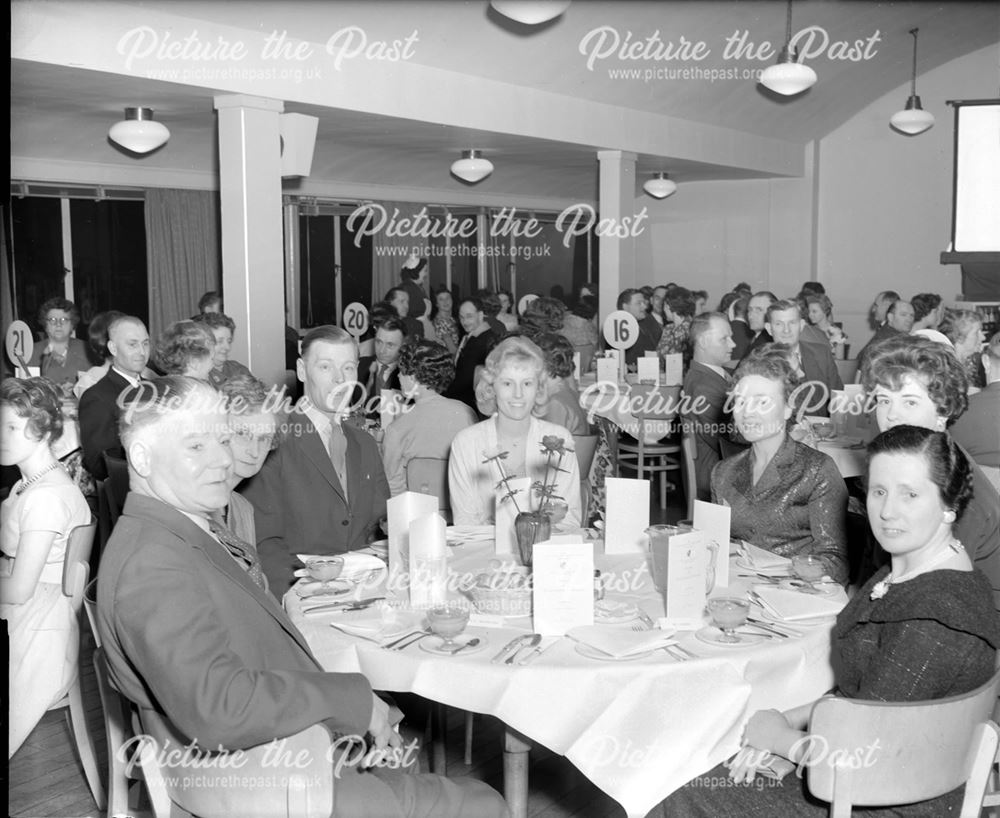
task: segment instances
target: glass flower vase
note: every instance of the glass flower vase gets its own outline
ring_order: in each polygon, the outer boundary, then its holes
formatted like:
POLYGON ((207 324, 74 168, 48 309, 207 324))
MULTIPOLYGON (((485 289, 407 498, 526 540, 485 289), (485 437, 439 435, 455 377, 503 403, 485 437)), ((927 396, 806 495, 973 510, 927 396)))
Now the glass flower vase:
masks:
POLYGON ((523 565, 530 568, 532 564, 534 545, 539 542, 543 542, 549 539, 551 528, 551 521, 547 513, 539 511, 532 512, 521 512, 516 515, 514 523, 519 555, 521 561, 523 565))

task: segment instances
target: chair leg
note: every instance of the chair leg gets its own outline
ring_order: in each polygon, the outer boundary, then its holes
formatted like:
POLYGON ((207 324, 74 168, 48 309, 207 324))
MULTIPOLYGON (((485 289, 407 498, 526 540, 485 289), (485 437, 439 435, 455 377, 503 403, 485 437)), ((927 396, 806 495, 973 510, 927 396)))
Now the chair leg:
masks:
POLYGON ((75 743, 88 784, 98 809, 103 811, 107 805, 104 788, 100 776, 97 763, 97 755, 93 740, 87 727, 79 676, 70 689, 68 694, 69 702, 69 720, 75 743))
POLYGON ((662 471, 660 474, 660 509, 666 509, 667 501, 666 503, 667 485, 666 471, 662 471))
POLYGON ((465 716, 465 733, 464 756, 464 764, 471 767, 472 761, 473 720, 474 716, 472 711, 466 711, 465 716))

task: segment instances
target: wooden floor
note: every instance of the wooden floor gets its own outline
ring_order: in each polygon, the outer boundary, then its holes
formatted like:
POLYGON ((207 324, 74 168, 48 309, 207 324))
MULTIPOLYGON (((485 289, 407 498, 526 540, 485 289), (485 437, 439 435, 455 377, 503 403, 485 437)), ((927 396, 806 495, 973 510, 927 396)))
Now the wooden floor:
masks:
MULTIPOLYGON (((8 769, 8 814, 14 818, 76 818, 100 815, 91 796, 73 746, 65 711, 54 711, 47 714, 10 761, 8 769)), ((568 760, 538 746, 531 753, 528 814, 533 818, 624 818, 625 810, 587 780, 568 760)), ((476 715, 472 767, 465 767, 462 757, 464 746, 464 713, 448 709, 447 753, 448 775, 452 777, 468 776, 485 782, 502 792, 502 725, 492 717, 476 715)), ((92 638, 84 627, 85 635, 81 651, 83 696, 103 775, 106 771, 106 745, 100 703, 91 659, 93 651, 92 638)), ((672 507, 665 512, 655 507, 651 515, 654 522, 679 519, 680 509, 672 507)), ((429 768, 424 758, 423 769, 429 768)))

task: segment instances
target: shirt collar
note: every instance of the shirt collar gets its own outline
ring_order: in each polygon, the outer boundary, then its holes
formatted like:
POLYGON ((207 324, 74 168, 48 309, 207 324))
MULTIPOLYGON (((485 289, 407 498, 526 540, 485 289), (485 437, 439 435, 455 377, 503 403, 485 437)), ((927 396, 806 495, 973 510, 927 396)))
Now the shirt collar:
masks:
POLYGON ((128 381, 133 386, 139 386, 140 378, 131 374, 125 372, 116 366, 112 365, 112 370, 128 381))

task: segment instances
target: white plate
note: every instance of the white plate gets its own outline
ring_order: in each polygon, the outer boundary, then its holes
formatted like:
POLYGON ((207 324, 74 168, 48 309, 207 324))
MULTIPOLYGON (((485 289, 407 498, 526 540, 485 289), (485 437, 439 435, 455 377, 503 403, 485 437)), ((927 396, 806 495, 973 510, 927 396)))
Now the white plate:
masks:
POLYGON ((745 647, 765 641, 767 637, 763 635, 738 631, 737 634, 740 640, 736 643, 722 641, 723 632, 716 627, 706 626, 695 632, 695 637, 701 641, 710 644, 722 647, 735 648, 745 647))
POLYGON ((639 616, 639 610, 637 606, 631 603, 619 602, 604 599, 594 603, 594 620, 606 624, 620 624, 635 621, 639 616))
POLYGON ((786 625, 793 628, 800 626, 815 626, 834 623, 836 620, 836 615, 826 615, 802 619, 788 620, 778 618, 771 614, 768 610, 760 607, 760 618, 776 624, 786 625))
POLYGON ((303 599, 314 599, 318 597, 337 597, 349 593, 354 590, 355 584, 347 579, 337 579, 330 581, 325 589, 319 581, 309 579, 294 586, 298 596, 303 599))
MULTIPOLYGON (((419 641, 420 648, 430 653, 441 656, 451 656, 455 647, 444 648, 444 638, 437 636, 431 636, 419 641)), ((484 650, 489 644, 488 639, 481 635, 460 634, 454 641, 461 644, 466 644, 474 638, 478 638, 480 640, 479 644, 473 647, 465 648, 453 655, 460 656, 473 654, 484 650)))
POLYGON ((624 662, 647 658, 657 652, 652 650, 635 653, 620 657, 613 656, 584 643, 576 643, 575 648, 576 652, 587 658, 610 662, 624 662))

